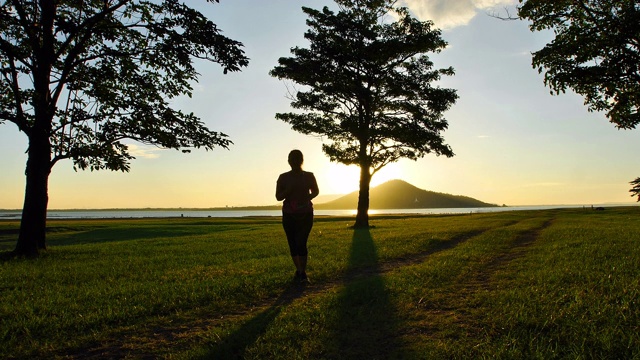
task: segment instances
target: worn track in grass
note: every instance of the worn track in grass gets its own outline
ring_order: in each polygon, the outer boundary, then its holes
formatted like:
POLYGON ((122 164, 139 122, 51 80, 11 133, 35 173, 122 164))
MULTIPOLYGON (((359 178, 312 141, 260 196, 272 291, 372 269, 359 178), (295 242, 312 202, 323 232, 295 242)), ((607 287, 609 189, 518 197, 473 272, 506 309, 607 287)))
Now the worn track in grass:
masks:
MULTIPOLYGON (((249 318, 258 314, 288 305, 300 298, 314 296, 336 287, 371 276, 378 276, 403 267, 421 263, 433 254, 451 249, 492 229, 483 229, 460 234, 432 249, 369 266, 352 269, 339 278, 333 281, 303 285, 291 284, 279 297, 268 299, 260 303, 240 309, 232 313, 220 314, 194 313, 188 317, 182 316, 178 319, 168 316, 143 329, 137 327, 125 330, 119 329, 112 340, 98 344, 88 344, 82 348, 57 354, 62 357, 73 359, 95 359, 118 358, 157 359, 157 348, 182 348, 187 349, 201 339, 200 335, 224 322, 234 319, 249 318)), ((472 277, 457 285, 460 289, 451 296, 468 297, 479 290, 490 290, 492 276, 511 261, 524 255, 528 246, 534 243, 542 231, 552 224, 553 219, 548 219, 539 227, 525 231, 518 235, 505 251, 499 253, 472 277)), ((433 306, 423 306, 425 317, 454 316, 459 317, 461 322, 469 322, 454 308, 433 306)), ((405 331, 425 333, 437 330, 415 328, 405 331)), ((502 227, 513 225, 518 222, 504 224, 502 227)))
POLYGON ((421 325, 407 328, 399 335, 411 335, 430 336, 441 331, 440 324, 455 323, 457 328, 461 329, 461 333, 476 339, 481 338, 486 329, 479 328, 473 314, 463 310, 452 304, 469 303, 479 291, 492 291, 496 284, 491 280, 499 271, 505 268, 512 261, 525 255, 528 247, 532 245, 539 237, 542 231, 552 225, 554 220, 552 217, 539 226, 521 233, 514 239, 508 248, 498 253, 488 262, 484 264, 470 277, 456 284, 450 292, 446 302, 432 302, 420 300, 417 305, 420 310, 421 325))

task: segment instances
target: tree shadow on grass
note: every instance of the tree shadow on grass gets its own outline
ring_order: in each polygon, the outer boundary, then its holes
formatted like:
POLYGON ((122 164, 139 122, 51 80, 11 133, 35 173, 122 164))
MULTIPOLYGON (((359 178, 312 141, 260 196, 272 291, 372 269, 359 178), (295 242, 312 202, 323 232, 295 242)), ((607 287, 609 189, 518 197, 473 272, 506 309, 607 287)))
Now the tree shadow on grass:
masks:
POLYGON ((5 250, 0 250, 0 262, 6 262, 14 259, 17 258, 17 257, 13 251, 8 251, 10 250, 4 251, 5 250))
POLYGON ((338 306, 336 323, 331 324, 333 333, 327 344, 326 354, 330 358, 357 359, 376 359, 394 357, 399 347, 396 334, 397 322, 389 295, 380 271, 375 245, 371 235, 369 229, 355 229, 351 249, 345 287, 338 295, 337 302, 338 306))
POLYGON ((202 231, 190 230, 187 228, 180 228, 172 229, 148 227, 134 227, 130 228, 117 228, 95 229, 66 234, 62 237, 58 238, 51 238, 47 240, 48 245, 62 246, 73 245, 108 243, 123 242, 135 240, 178 238, 188 236, 194 236, 203 235, 202 231))
POLYGON ((273 304, 240 326, 239 328, 216 344, 206 355, 201 357, 201 359, 243 359, 245 356, 245 351, 258 340, 258 338, 266 332, 268 328, 280 313, 282 309, 304 294, 305 284, 292 283, 278 298, 273 304))
MULTIPOLYGON (((12 250, 15 246, 19 233, 19 229, 0 229, 0 252, 3 252, 5 250, 12 250)), ((6 253, 5 256, 9 256, 6 253)))
MULTIPOLYGON (((173 238, 185 236, 192 236, 201 235, 201 232, 193 231, 169 231, 165 229, 147 228, 87 229, 59 228, 51 228, 47 227, 47 246, 60 246, 90 244, 121 242, 136 240, 141 240, 159 238, 173 238)), ((12 232, 6 231, 0 231, 0 251, 14 248, 18 239, 19 230, 12 232)))

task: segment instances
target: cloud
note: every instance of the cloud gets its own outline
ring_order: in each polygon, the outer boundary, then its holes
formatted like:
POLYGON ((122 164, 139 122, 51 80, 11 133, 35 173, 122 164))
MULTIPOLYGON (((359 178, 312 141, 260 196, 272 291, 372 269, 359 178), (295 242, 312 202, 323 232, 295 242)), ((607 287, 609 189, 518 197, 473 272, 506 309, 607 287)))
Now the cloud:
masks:
POLYGON ((141 146, 134 144, 127 144, 128 150, 129 150, 129 154, 137 158, 155 159, 161 156, 157 152, 162 151, 162 149, 152 146, 141 146))
POLYGON ((468 24, 480 11, 484 12, 499 7, 504 7, 517 4, 517 0, 401 0, 399 5, 408 7, 414 15, 419 19, 423 21, 432 20, 438 28, 449 29, 468 24))

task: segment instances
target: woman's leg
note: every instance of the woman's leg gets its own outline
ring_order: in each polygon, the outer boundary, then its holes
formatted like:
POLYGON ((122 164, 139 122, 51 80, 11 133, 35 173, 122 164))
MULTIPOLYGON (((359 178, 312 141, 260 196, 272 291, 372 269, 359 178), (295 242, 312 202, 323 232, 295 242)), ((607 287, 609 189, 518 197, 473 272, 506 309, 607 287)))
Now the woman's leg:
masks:
POLYGON ((308 214, 304 214, 301 218, 299 224, 299 231, 296 243, 297 243, 297 263, 301 274, 303 279, 307 279, 306 273, 306 269, 308 257, 308 251, 307 246, 308 238, 310 234, 313 224, 313 213, 308 214))
POLYGON ((295 218, 290 214, 283 213, 282 222, 284 230, 286 235, 291 257, 296 268, 296 275, 298 275, 300 268, 299 261, 297 257, 297 244, 296 240, 297 236, 297 228, 295 218))
POLYGON ((300 273, 305 273, 306 271, 307 260, 307 256, 295 255, 297 256, 292 256, 293 261, 296 267, 296 270, 300 273))
POLYGON ((297 255, 292 255, 292 259, 298 273, 300 273, 304 271, 305 269, 305 265, 307 264, 303 264, 302 257, 297 255))
POLYGON ((283 214, 283 225, 287 238, 292 259, 293 262, 296 268, 296 277, 306 279, 306 270, 308 255, 307 242, 313 223, 313 214, 283 214))

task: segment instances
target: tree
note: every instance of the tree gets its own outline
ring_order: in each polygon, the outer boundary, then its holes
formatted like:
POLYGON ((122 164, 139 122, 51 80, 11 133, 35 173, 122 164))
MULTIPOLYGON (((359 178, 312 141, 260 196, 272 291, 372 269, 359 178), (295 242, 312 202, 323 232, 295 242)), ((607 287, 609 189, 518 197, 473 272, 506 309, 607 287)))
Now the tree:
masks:
POLYGON ((634 129, 640 121, 640 115, 638 111, 640 107, 640 5, 639 1, 619 0, 531 0, 525 1, 521 0, 522 5, 518 9, 519 16, 532 22, 530 26, 532 31, 551 29, 555 34, 555 39, 540 50, 533 53, 533 66, 538 68, 539 73, 544 71, 544 82, 556 94, 564 93, 567 89, 571 89, 584 97, 585 103, 591 111, 605 111, 609 120, 621 129, 634 129))
POLYGON ((438 30, 432 29, 433 22, 421 22, 411 17, 406 8, 394 8, 392 0, 336 0, 340 10, 336 13, 325 7, 321 11, 303 7, 304 14, 308 14, 306 38, 310 43, 309 48, 294 47, 291 51, 293 57, 279 59, 279 64, 270 72, 272 76, 304 86, 304 90, 297 91, 290 105, 302 112, 276 113, 276 118, 292 125, 293 129, 302 133, 325 137, 329 142, 322 145, 323 152, 333 161, 360 167, 359 194, 355 227, 368 227, 369 189, 372 176, 386 165, 402 158, 417 159, 429 153, 450 157, 454 155, 440 134, 449 126, 443 114, 458 99, 455 90, 431 86, 444 75, 453 75, 453 68, 433 70, 433 64, 425 53, 438 52, 446 46, 438 30), (395 14, 395 21, 391 21, 390 12, 395 14))
POLYGON ((44 1, 5 0, 0 3, 0 123, 13 122, 28 138, 25 197, 18 241, 14 252, 19 255, 36 255, 45 247, 46 214, 48 201, 48 178, 53 166, 63 159, 72 159, 75 169, 128 171, 131 156, 123 139, 131 139, 144 143, 188 152, 191 147, 209 149, 220 147, 227 148, 231 143, 227 135, 209 130, 195 115, 172 109, 167 101, 177 96, 191 95, 191 83, 199 78, 192 62, 197 59, 219 63, 225 71, 237 71, 248 64, 240 43, 221 35, 219 29, 201 13, 175 0, 151 1, 138 0, 44 1))
MULTIPOLYGON (((518 9, 518 17, 531 21, 530 30, 537 31, 552 29, 556 37, 542 49, 533 53, 533 67, 537 67, 539 72, 544 72, 544 81, 554 94, 564 93, 568 88, 583 96, 589 111, 604 111, 607 118, 619 129, 635 129, 640 121, 640 20, 640 2, 635 0, 521 0, 518 9)), ((632 196, 640 195, 638 191, 639 177, 633 183, 632 196)))
POLYGON ((636 179, 630 182, 630 183, 632 186, 632 188, 628 191, 631 192, 631 197, 637 197, 637 201, 640 202, 640 178, 636 178, 636 179))

